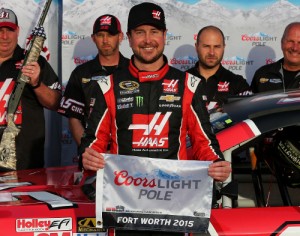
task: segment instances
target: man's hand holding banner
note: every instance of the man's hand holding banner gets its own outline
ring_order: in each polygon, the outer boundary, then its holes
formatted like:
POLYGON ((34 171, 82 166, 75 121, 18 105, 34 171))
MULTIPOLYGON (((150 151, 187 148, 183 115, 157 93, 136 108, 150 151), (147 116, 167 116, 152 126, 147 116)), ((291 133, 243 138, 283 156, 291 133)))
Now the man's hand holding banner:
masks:
POLYGON ((213 179, 208 176, 208 167, 211 162, 205 161, 190 161, 158 159, 107 154, 103 154, 106 162, 105 167, 97 172, 96 191, 96 218, 98 227, 112 227, 120 229, 133 230, 155 230, 172 232, 205 232, 208 228, 211 210, 213 179))

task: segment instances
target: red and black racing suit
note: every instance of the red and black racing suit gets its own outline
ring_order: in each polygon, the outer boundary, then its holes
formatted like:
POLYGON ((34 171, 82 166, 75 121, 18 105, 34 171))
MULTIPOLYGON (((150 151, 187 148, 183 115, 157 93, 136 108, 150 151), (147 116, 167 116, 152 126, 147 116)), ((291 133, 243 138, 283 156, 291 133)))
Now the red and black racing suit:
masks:
POLYGON ((145 72, 139 71, 133 64, 131 59, 129 70, 123 70, 117 71, 111 76, 103 77, 98 81, 99 87, 99 91, 95 91, 96 100, 94 108, 89 119, 85 137, 82 140, 81 150, 88 146, 101 153, 106 152, 108 143, 111 139, 111 153, 126 155, 144 156, 154 158, 179 159, 185 160, 188 159, 186 147, 186 136, 189 136, 193 145, 193 159, 204 160, 216 160, 223 157, 217 140, 215 136, 212 132, 210 123, 203 96, 203 90, 202 86, 198 86, 200 82, 199 78, 171 67, 166 63, 159 71, 153 72, 145 72))
MULTIPOLYGON (((111 76, 104 77, 98 80, 99 90, 95 92, 96 98, 95 105, 87 124, 86 134, 82 139, 80 147, 82 152, 88 146, 101 153, 106 152, 108 143, 111 139, 111 147, 110 152, 114 154, 142 156, 153 158, 178 159, 182 160, 191 159, 216 161, 223 158, 218 142, 212 130, 203 95, 203 89, 200 83, 200 79, 192 75, 168 66, 165 56, 165 64, 159 71, 151 72, 140 71, 133 65, 133 58, 130 62, 129 70, 117 71, 111 76), (193 151, 193 156, 187 156, 186 139, 187 134, 191 139, 193 151)), ((160 235, 159 232, 144 232, 140 234, 136 231, 118 231, 116 235, 160 235)), ((167 234, 165 231, 162 235, 176 235, 173 233, 167 234)))

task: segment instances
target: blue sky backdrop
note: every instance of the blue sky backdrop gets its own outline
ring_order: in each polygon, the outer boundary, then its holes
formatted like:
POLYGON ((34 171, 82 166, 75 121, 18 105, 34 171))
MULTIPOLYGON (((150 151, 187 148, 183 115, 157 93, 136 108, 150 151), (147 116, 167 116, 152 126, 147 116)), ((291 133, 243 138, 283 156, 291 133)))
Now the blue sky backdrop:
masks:
MULTIPOLYGON (((279 0, 215 0, 213 1, 225 7, 227 7, 233 9, 239 8, 241 9, 248 10, 252 8, 264 7, 269 5, 273 4, 279 0)), ((194 4, 201 1, 202 0, 176 0, 179 1, 184 2, 188 4, 194 4)), ((300 5, 300 0, 290 0, 287 2, 289 2, 295 5, 300 5)))

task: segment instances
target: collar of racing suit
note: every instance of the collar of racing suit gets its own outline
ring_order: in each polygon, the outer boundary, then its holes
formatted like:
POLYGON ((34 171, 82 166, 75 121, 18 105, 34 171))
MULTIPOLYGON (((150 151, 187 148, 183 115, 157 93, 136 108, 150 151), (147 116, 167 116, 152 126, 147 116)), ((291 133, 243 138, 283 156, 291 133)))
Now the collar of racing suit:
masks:
POLYGON ((163 78, 165 76, 169 69, 169 65, 168 65, 166 56, 163 56, 164 60, 164 65, 157 71, 139 71, 139 70, 134 64, 134 58, 133 55, 130 61, 129 70, 131 74, 135 77, 139 79, 140 82, 149 82, 159 80, 163 78))

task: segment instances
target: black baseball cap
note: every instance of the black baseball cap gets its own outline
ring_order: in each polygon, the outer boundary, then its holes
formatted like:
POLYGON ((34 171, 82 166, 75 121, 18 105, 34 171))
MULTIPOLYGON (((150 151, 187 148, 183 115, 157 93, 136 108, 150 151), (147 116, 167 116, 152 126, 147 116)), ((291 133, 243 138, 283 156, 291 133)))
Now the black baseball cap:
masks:
POLYGON ((100 31, 106 31, 110 33, 111 35, 115 35, 122 32, 121 27, 120 21, 116 17, 112 15, 106 14, 107 15, 103 15, 97 18, 94 24, 93 29, 93 34, 95 34, 100 31))
POLYGON ((18 27, 18 20, 16 15, 13 11, 9 9, 1 8, 0 11, 0 27, 8 27, 14 29, 12 30, 16 30, 18 27))
POLYGON ((152 25, 160 29, 161 29, 165 30, 166 28, 165 15, 163 9, 159 6, 153 3, 147 2, 143 2, 143 3, 136 5, 132 7, 129 13, 128 19, 127 30, 128 32, 133 29, 141 25, 152 25))

